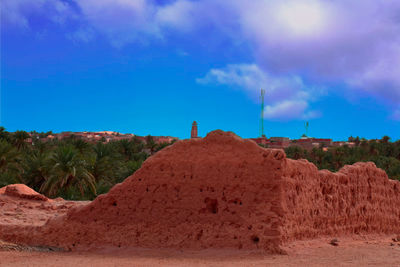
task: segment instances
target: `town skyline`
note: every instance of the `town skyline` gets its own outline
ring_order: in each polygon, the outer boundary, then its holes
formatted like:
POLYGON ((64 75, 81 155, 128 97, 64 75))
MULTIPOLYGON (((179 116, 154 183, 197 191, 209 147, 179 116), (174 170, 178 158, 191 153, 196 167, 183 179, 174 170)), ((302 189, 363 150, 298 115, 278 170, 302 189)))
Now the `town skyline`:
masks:
MULTIPOLYGON (((163 137, 171 137, 179 139, 191 139, 191 133, 187 131, 186 135, 180 136, 174 136, 165 134, 161 134, 157 135, 149 133, 145 134, 140 134, 128 131, 126 132, 111 130, 83 130, 79 131, 65 130, 58 131, 48 130, 44 131, 36 130, 30 130, 18 129, 14 131, 11 131, 3 126, 0 126, 4 128, 4 130, 11 132, 22 131, 26 132, 30 134, 34 133, 37 134, 53 134, 60 135, 68 133, 72 133, 99 134, 120 135, 146 137, 144 136, 163 137)), ((368 140, 379 140, 386 136, 390 137, 390 141, 394 142, 398 140, 386 134, 380 137, 372 138, 367 138, 363 136, 357 135, 351 135, 341 139, 337 139, 327 136, 315 136, 311 134, 305 134, 310 131, 304 125, 302 134, 298 136, 290 136, 276 135, 274 136, 266 134, 264 137, 265 139, 278 138, 287 138, 290 140, 295 140, 307 138, 325 139, 329 139, 340 142, 343 141, 348 141, 349 138, 356 138, 368 140)), ((222 130, 224 129, 212 129, 209 131, 199 130, 198 136, 201 138, 206 136, 210 132, 217 130, 222 130)), ((228 131, 233 132, 243 138, 248 139, 263 139, 263 137, 259 135, 249 136, 241 136, 233 131, 227 130, 223 131, 228 131)), ((195 120, 194 122, 198 124, 195 120)))
MULTIPOLYGON (((164 135, 160 136, 152 135, 141 136, 133 133, 122 133, 114 131, 83 131, 81 132, 65 131, 58 133, 50 131, 44 132, 31 131, 31 132, 22 131, 10 132, 21 136, 25 136, 25 142, 34 145, 36 141, 44 142, 55 141, 59 141, 67 139, 79 139, 88 142, 95 143, 99 142, 106 143, 124 140, 132 140, 136 139, 142 142, 147 143, 150 139, 157 144, 170 144, 178 140, 204 138, 208 133, 203 136, 198 135, 198 125, 196 121, 193 121, 189 138, 182 138, 164 135)), ((251 140, 264 147, 269 148, 274 148, 285 149, 292 146, 297 146, 307 150, 311 150, 315 148, 322 148, 325 152, 327 148, 341 147, 346 146, 352 148, 363 142, 368 142, 372 141, 377 142, 395 142, 388 135, 384 136, 380 139, 367 139, 357 136, 351 136, 344 140, 334 140, 331 138, 321 138, 309 136, 304 134, 299 138, 292 139, 288 137, 276 136, 262 136, 243 139, 251 140)), ((0 132, 8 132, 3 127, 0 132)))
POLYGON ((281 136, 296 138, 304 134, 304 122, 310 121, 310 136, 342 140, 354 135, 372 139, 388 135, 395 140, 400 139, 400 75, 396 67, 400 64, 398 32, 399 23, 394 14, 400 6, 390 1, 353 1, 351 5, 343 1, 305 0, 247 2, 240 0, 234 2, 173 0, 162 3, 158 1, 119 1, 101 0, 101 4, 75 0, 16 1, 4 0, 1 11, 1 57, 0 124, 11 131, 96 131, 105 129, 142 135, 169 135, 187 139, 187 129, 193 120, 199 121, 201 135, 216 129, 231 131, 245 138, 257 137, 259 130, 260 104, 259 93, 261 88, 265 90, 265 131, 267 136, 281 136), (358 10, 356 15, 348 10, 358 10))

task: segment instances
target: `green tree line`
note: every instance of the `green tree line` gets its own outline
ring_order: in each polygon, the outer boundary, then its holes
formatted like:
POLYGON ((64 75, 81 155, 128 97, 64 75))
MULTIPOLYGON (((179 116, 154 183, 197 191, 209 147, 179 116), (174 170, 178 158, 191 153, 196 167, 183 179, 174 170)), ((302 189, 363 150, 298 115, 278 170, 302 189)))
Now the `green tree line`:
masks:
MULTIPOLYGON (((106 143, 101 141, 94 143, 85 141, 73 136, 59 140, 41 141, 52 132, 43 133, 31 132, 31 136, 26 131, 7 132, 4 127, 0 127, 0 187, 15 183, 22 183, 50 197, 60 197, 73 200, 92 200, 98 195, 106 192, 117 183, 121 182, 140 168, 144 160, 154 153, 171 144, 167 143, 157 144, 151 136, 146 136, 146 143, 136 137, 106 143), (32 143, 27 142, 28 137, 34 139, 32 143)), ((361 161, 371 161, 384 170, 391 179, 400 180, 400 141, 392 142, 388 136, 384 136, 381 140, 371 140, 350 137, 349 141, 354 142, 355 146, 330 147, 326 150, 322 147, 307 150, 297 146, 291 146, 285 149, 288 158, 299 159, 306 159, 315 164, 320 169, 327 169, 333 171, 337 171, 345 165, 361 161)))
POLYGON ((351 137, 347 141, 352 142, 356 145, 352 147, 346 145, 339 147, 329 147, 325 152, 323 147, 314 148, 311 150, 306 150, 298 146, 291 146, 285 149, 286 154, 288 158, 297 159, 306 159, 316 165, 320 169, 327 169, 331 171, 338 171, 341 167, 358 162, 365 162, 370 161, 375 163, 377 167, 385 170, 390 179, 400 180, 400 141, 392 142, 390 137, 385 136, 381 139, 377 140, 366 140, 365 138, 351 137))
POLYGON ((4 127, 0 127, 0 187, 15 183, 22 183, 50 197, 60 197, 73 200, 92 200, 99 194, 106 193, 114 185, 121 182, 140 168, 145 159, 171 143, 165 143, 157 144, 151 136, 146 136, 146 143, 136 137, 106 143, 101 141, 94 143, 85 141, 75 136, 58 140, 41 141, 52 132, 44 133, 31 132, 31 136, 26 131, 7 132, 4 127), (27 142, 28 138, 32 138, 33 142, 27 142))

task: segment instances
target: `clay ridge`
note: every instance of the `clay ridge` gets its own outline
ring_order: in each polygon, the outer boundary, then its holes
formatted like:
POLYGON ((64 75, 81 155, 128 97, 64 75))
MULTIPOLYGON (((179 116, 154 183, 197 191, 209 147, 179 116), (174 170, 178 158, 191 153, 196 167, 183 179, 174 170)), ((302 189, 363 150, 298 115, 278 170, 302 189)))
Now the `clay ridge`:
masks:
POLYGON ((109 246, 126 247, 220 248, 261 249, 272 252, 281 252, 280 246, 284 243, 303 238, 311 238, 329 234, 342 235, 364 233, 399 232, 400 205, 399 182, 389 180, 386 174, 371 163, 360 163, 345 167, 338 172, 320 171, 312 164, 305 160, 288 160, 282 150, 262 148, 252 141, 244 140, 232 133, 218 130, 208 134, 206 138, 179 141, 157 153, 146 161, 140 169, 122 183, 113 187, 108 194, 101 195, 88 205, 70 209, 66 215, 50 220, 45 226, 29 229, 30 236, 0 230, 0 238, 10 238, 29 245, 43 245, 74 249, 109 246))

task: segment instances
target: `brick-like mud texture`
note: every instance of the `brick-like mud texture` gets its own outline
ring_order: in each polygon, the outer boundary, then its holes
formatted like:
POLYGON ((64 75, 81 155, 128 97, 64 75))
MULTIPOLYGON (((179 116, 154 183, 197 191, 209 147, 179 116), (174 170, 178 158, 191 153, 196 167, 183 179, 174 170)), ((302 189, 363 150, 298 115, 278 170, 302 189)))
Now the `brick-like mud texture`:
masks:
POLYGON ((50 246, 71 250, 110 247, 179 248, 198 249, 219 248, 260 250, 277 253, 282 252, 281 246, 291 241, 324 235, 379 234, 394 234, 400 232, 400 183, 389 180, 386 174, 372 163, 359 163, 345 167, 338 172, 320 171, 312 164, 304 160, 293 161, 287 158, 282 150, 266 149, 249 140, 244 140, 232 133, 218 130, 210 133, 203 139, 182 140, 160 151, 146 161, 140 169, 122 183, 115 186, 106 194, 100 196, 87 205, 73 205, 62 215, 50 218, 44 225, 16 225, 0 228, 0 238, 7 241, 35 246, 50 246))

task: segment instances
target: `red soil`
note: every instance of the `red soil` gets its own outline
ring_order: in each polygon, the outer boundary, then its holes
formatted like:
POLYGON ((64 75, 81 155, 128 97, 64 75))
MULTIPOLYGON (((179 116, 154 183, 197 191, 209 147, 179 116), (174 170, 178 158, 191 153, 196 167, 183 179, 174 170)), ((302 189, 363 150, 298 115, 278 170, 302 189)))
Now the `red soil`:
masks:
POLYGON ((282 150, 264 149, 252 141, 243 140, 232 133, 213 131, 206 138, 179 141, 148 159, 136 173, 111 189, 109 193, 98 197, 90 204, 70 209, 66 215, 51 219, 43 226, 0 228, 0 239, 32 245, 45 245, 70 249, 113 246, 117 247, 186 248, 196 249, 205 248, 227 248, 260 249, 272 252, 280 252, 282 244, 298 239, 317 237, 321 235, 347 235, 356 233, 400 233, 400 183, 389 180, 384 172, 371 163, 361 163, 345 167, 337 173, 318 171, 314 165, 304 160, 294 161, 287 158, 282 150))
POLYGON ((22 249, 5 244, 3 249, 0 241, 0 266, 13 267, 37 266, 44 267, 66 266, 83 267, 90 266, 103 267, 116 266, 120 267, 147 266, 178 267, 211 266, 215 267, 219 266, 240 267, 246 266, 259 267, 272 266, 276 267, 301 266, 311 267, 330 266, 399 266, 400 258, 400 242, 393 243, 390 237, 374 237, 374 240, 357 240, 340 238, 340 246, 331 246, 328 239, 320 239, 309 241, 298 241, 291 243, 290 247, 284 248, 288 251, 288 255, 269 255, 261 251, 229 249, 186 250, 166 249, 149 249, 139 248, 121 249, 115 248, 92 251, 56 252, 43 252, 37 249, 33 250, 29 248, 22 249))
POLYGON ((4 194, 10 196, 18 197, 19 198, 44 201, 49 201, 49 199, 43 195, 40 194, 27 186, 23 184, 12 184, 14 185, 9 185, 2 188, 0 188, 0 194, 4 194))
POLYGON ((24 185, 10 185, 6 187, 0 188, 0 243, 2 234, 3 233, 8 233, 11 241, 13 239, 12 235, 21 236, 29 235, 29 229, 42 226, 51 218, 57 217, 66 214, 67 211, 73 207, 88 204, 88 202, 80 202, 66 201, 62 199, 57 200, 57 201, 46 198, 28 187, 24 185), (6 193, 11 191, 11 194, 6 193))

